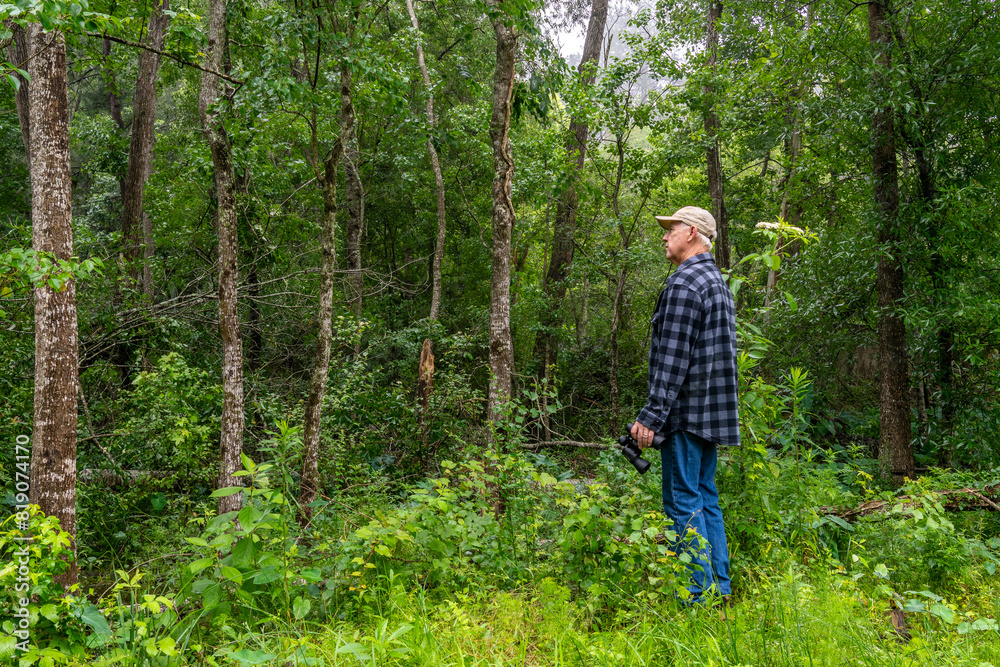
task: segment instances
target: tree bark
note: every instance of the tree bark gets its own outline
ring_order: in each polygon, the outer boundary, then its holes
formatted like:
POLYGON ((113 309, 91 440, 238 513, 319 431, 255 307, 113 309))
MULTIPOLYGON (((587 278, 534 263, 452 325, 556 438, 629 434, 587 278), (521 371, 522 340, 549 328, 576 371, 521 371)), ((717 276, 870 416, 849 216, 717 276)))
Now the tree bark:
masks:
MULTIPOLYGON (((222 367, 223 409, 221 423, 219 488, 241 485, 240 478, 233 476, 240 466, 244 424, 243 409, 244 405, 242 355, 242 343, 237 304, 238 260, 237 214, 235 203, 235 178, 232 154, 222 112, 213 106, 219 96, 220 80, 218 72, 222 71, 227 44, 226 23, 226 0, 210 0, 206 69, 203 73, 198 101, 203 130, 212 155, 217 203, 216 218, 219 272, 218 276, 220 332, 222 341, 223 363, 222 367)), ((242 506, 241 493, 219 498, 218 510, 220 514, 238 509, 242 506)))
MULTIPOLYGON (((150 294, 152 290, 150 268, 146 265, 148 253, 143 250, 150 240, 151 229, 147 232, 144 217, 144 186, 151 173, 155 133, 156 103, 156 79, 161 59, 157 53, 147 50, 140 50, 138 58, 138 74, 132 105, 132 127, 127 170, 122 187, 122 201, 123 207, 122 232, 127 275, 132 287, 142 284, 144 294, 150 294)), ((169 0, 162 0, 162 4, 153 3, 148 23, 147 44, 158 50, 163 50, 168 19, 165 12, 169 10, 169 0)))
MULTIPOLYGON (((323 208, 320 236, 322 259, 319 296, 317 345, 304 418, 303 443, 304 454, 300 485, 298 520, 304 527, 312 518, 314 509, 308 506, 316 500, 319 484, 318 460, 322 403, 329 371, 332 343, 332 314, 335 272, 337 260, 335 243, 337 224, 337 172, 343 156, 343 144, 339 137, 325 159, 322 182, 323 208)), ((348 114, 341 112, 341 132, 347 132, 346 118, 348 114)))
MULTIPOLYGON (((558 341, 554 333, 559 324, 561 311, 567 288, 566 280, 573 257, 575 238, 575 227, 579 200, 576 181, 585 162, 589 128, 588 124, 578 117, 573 117, 571 121, 566 145, 567 159, 570 169, 568 183, 558 198, 553 228, 552 251, 544 283, 547 305, 543 312, 542 329, 535 348, 535 357, 541 361, 540 377, 547 377, 549 367, 558 361, 558 341)), ((602 46, 608 9, 608 0, 593 0, 578 74, 585 86, 592 86, 596 79, 596 74, 602 46)))
MULTIPOLYGON (((345 63, 341 70, 341 107, 338 134, 321 165, 318 156, 318 130, 315 122, 311 125, 314 167, 322 190, 323 210, 320 228, 320 242, 322 253, 318 310, 317 314, 319 327, 316 350, 304 417, 303 446, 304 450, 298 502, 298 522, 305 527, 315 514, 309 505, 316 500, 319 487, 319 475, 318 464, 322 407, 329 370, 333 337, 332 320, 335 274, 337 265, 336 240, 338 204, 337 197, 337 173, 351 139, 355 122, 349 67, 345 63)), ((349 194, 351 187, 350 166, 348 166, 345 188, 349 194)), ((314 107, 313 118, 317 114, 314 107)))
POLYGON ((514 82, 516 37, 512 26, 504 24, 502 15, 493 21, 497 42, 490 135, 493 149, 494 175, 492 189, 492 222, 493 236, 491 292, 489 320, 489 355, 491 375, 489 393, 489 420, 495 423, 501 418, 503 406, 510 398, 512 389, 513 349, 510 320, 511 239, 515 215, 511 197, 511 183, 514 165, 510 153, 509 133, 511 116, 511 100, 514 82))
POLYGON ((364 195, 359 168, 360 155, 359 144, 356 128, 356 115, 353 100, 352 76, 349 64, 345 61, 341 66, 342 126, 344 150, 343 159, 345 171, 345 192, 344 197, 347 216, 344 241, 348 276, 349 305, 355 314, 360 316, 362 307, 363 291, 363 277, 361 261, 361 241, 364 225, 364 195))
MULTIPOLYGON (((59 578, 67 586, 77 581, 75 529, 76 501, 76 459, 78 372, 78 331, 74 281, 70 279, 56 290, 46 282, 34 287, 35 327, 35 370, 32 450, 29 499, 46 514, 57 517, 63 530, 71 535, 74 562, 69 570, 59 578)), ((26 43, 31 56, 27 65, 30 81, 27 87, 27 106, 30 137, 33 248, 38 252, 50 253, 60 260, 69 260, 73 254, 70 153, 69 145, 67 72, 65 38, 60 31, 44 32, 38 24, 30 24, 26 31, 26 43)))
MULTIPOLYGON (((714 98, 708 104, 704 120, 705 131, 709 142, 706 155, 708 185, 712 203, 712 212, 717 224, 717 235, 715 239, 715 262, 721 268, 729 269, 731 263, 728 236, 728 222, 724 194, 724 183, 721 165, 719 140, 717 136, 719 125, 714 98)), ((708 64, 714 76, 716 70, 717 54, 719 42, 718 26, 723 10, 722 0, 708 0, 706 49, 708 56, 708 64)), ((714 86, 705 86, 704 93, 708 96, 714 96, 714 86)))
MULTIPOLYGON (((432 269, 432 294, 429 318, 436 321, 440 314, 442 287, 442 269, 446 231, 446 215, 444 182, 438 154, 433 142, 436 126, 434 111, 434 97, 421 43, 418 40, 416 48, 418 64, 428 96, 426 111, 429 132, 430 136, 427 141, 427 146, 435 181, 438 225, 432 269)), ((419 34, 419 23, 414 10, 412 0, 405 1, 414 31, 419 34)))
MULTIPOLYGON (((893 108, 889 104, 875 109, 872 120, 873 136, 873 184, 878 216, 876 226, 879 254, 877 287, 879 312, 878 326, 880 393, 880 424, 879 457, 885 473, 895 485, 901 485, 907 477, 915 477, 915 466, 911 443, 908 366, 905 324, 899 312, 904 300, 904 274, 900 256, 902 235, 899 217, 899 197, 893 108)), ((886 2, 874 0, 868 6, 870 44, 879 67, 872 80, 877 98, 887 96, 887 81, 892 64, 886 2)))

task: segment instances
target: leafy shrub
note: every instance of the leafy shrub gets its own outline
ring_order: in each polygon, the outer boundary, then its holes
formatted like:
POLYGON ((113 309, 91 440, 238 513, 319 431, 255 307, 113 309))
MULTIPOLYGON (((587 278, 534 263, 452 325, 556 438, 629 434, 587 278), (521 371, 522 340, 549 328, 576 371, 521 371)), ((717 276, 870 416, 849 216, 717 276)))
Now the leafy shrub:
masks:
POLYGON ((22 665, 65 663, 85 656, 91 630, 100 631, 108 625, 95 606, 72 594, 68 595, 55 579, 69 569, 73 556, 69 534, 59 529, 57 517, 44 515, 35 504, 27 509, 28 523, 27 530, 20 530, 15 526, 24 519, 23 513, 11 515, 0 527, 0 551, 4 557, 0 572, 0 598, 11 613, 2 623, 0 637, 0 658, 7 660, 15 656, 20 659, 22 665), (27 609, 28 619, 19 616, 18 610, 27 609))
POLYGON ((482 460, 441 463, 446 475, 414 488, 401 508, 379 514, 355 532, 342 548, 338 563, 340 584, 362 598, 376 586, 380 573, 407 573, 429 587, 461 588, 474 578, 489 581, 494 585, 507 586, 547 576, 570 582, 578 593, 586 593, 595 609, 615 607, 625 600, 670 598, 687 593, 689 554, 678 554, 671 548, 678 538, 667 518, 653 510, 656 501, 648 490, 633 486, 624 494, 612 493, 607 485, 598 483, 579 489, 570 481, 560 481, 516 456, 486 457, 482 460))
POLYGON ((186 477, 210 481, 217 467, 217 440, 220 427, 221 389, 205 371, 190 367, 181 355, 171 352, 157 360, 155 370, 138 374, 128 398, 128 418, 119 430, 122 465, 141 469, 179 471, 186 477))
POLYGON ((566 510, 556 542, 556 555, 561 563, 562 575, 579 589, 587 592, 591 600, 601 607, 615 607, 611 600, 603 600, 604 595, 626 600, 636 598, 655 599, 686 598, 690 575, 686 567, 691 561, 691 553, 675 551, 679 537, 670 520, 661 512, 649 509, 659 504, 646 490, 633 486, 626 495, 612 495, 605 484, 588 484, 582 493, 569 481, 558 482, 549 475, 540 475, 539 483, 552 488, 557 495, 555 503, 566 510))
POLYGON ((299 437, 299 430, 280 423, 279 431, 271 441, 271 451, 277 454, 277 462, 256 464, 246 454, 241 454, 243 469, 234 475, 248 478, 248 487, 227 487, 213 492, 212 497, 244 494, 243 508, 213 517, 199 536, 185 538, 191 547, 191 560, 184 567, 179 599, 200 605, 201 615, 222 626, 228 618, 254 617, 261 614, 273 621, 288 613, 298 621, 306 617, 312 608, 311 597, 319 592, 315 585, 320 579, 320 569, 313 567, 300 567, 297 526, 294 521, 295 505, 289 497, 291 478, 282 464, 299 437))

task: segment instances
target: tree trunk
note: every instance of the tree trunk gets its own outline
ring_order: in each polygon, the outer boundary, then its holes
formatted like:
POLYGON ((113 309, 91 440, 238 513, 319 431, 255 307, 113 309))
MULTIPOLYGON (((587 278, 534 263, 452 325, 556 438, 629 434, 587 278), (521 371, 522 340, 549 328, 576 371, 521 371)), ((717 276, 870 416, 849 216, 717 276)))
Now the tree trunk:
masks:
POLYGON ((121 111, 121 106, 118 94, 118 89, 113 70, 107 64, 107 59, 111 52, 111 41, 105 36, 102 46, 102 64, 104 69, 105 83, 109 98, 109 114, 116 124, 119 130, 123 130, 125 126, 121 111))
MULTIPOLYGON (((28 81, 19 74, 15 74, 20 84, 15 93, 15 105, 18 113, 22 138, 25 150, 26 157, 30 172, 31 159, 30 140, 30 130, 28 92, 28 81)), ((6 21, 5 25, 12 33, 7 51, 10 63, 21 70, 27 70, 28 64, 28 54, 27 35, 24 28, 10 21, 6 21)))
MULTIPOLYGON (((432 294, 429 318, 435 321, 439 320, 442 291, 442 269, 446 229, 446 216, 444 182, 438 154, 433 141, 436 125, 434 110, 434 97, 421 43, 419 39, 419 23, 413 7, 413 0, 406 0, 406 5, 413 29, 418 35, 416 50, 418 64, 427 93, 426 111, 429 134, 427 148, 435 180, 437 213, 437 232, 432 267, 432 294)), ((426 415, 433 386, 434 361, 431 338, 424 338, 419 365, 417 399, 421 406, 420 419, 424 445, 421 451, 425 452, 427 447, 426 436, 426 415)))
MULTIPOLYGON (((128 164, 122 188, 123 215, 122 220, 122 233, 127 274, 132 287, 142 284, 143 292, 148 294, 152 291, 150 270, 145 266, 147 257, 144 247, 147 243, 143 206, 144 186, 151 172, 155 136, 154 127, 156 115, 156 79, 160 63, 160 55, 144 49, 139 52, 137 81, 132 106, 133 112, 128 164), (140 262, 143 270, 140 276, 140 262)), ((162 0, 162 5, 153 4, 148 23, 147 44, 154 49, 163 50, 168 19, 164 12, 169 10, 169 0, 162 0)))
MULTIPOLYGON (((559 324, 562 306, 567 289, 566 280, 573 257, 578 200, 576 180, 585 163, 589 126, 581 118, 575 117, 571 119, 566 146, 567 158, 570 168, 568 183, 559 196, 553 228, 552 251, 544 283, 547 303, 543 313, 541 334, 536 342, 535 357, 541 361, 540 377, 547 377, 549 366, 557 363, 558 351, 558 341, 554 333, 559 324)), ((581 61, 578 67, 579 76, 586 86, 593 86, 601 52, 608 9, 608 0, 593 0, 581 61)))
MULTIPOLYGON (((72 278, 57 289, 44 282, 34 288, 35 328, 35 369, 32 449, 29 499, 46 514, 58 517, 61 528, 71 535, 74 561, 69 571, 59 577, 60 582, 67 586, 76 582, 78 569, 75 563, 76 459, 78 372, 78 336, 75 284, 72 278)), ((32 55, 27 64, 30 82, 27 86, 27 103, 31 161, 33 249, 38 252, 50 253, 60 260, 69 260, 73 254, 70 153, 69 142, 67 72, 65 38, 60 31, 44 32, 38 24, 30 24, 26 31, 28 50, 32 55)))
POLYGON ((624 327, 625 319, 625 298, 627 278, 629 273, 627 264, 625 264, 619 273, 615 288, 612 317, 610 342, 611 348, 611 354, 609 374, 609 384, 611 403, 612 420, 611 429, 619 428, 620 400, 620 392, 618 378, 620 355, 619 337, 624 327))
POLYGON ((344 61, 341 66, 342 129, 344 150, 343 159, 345 170, 345 205, 347 216, 344 241, 348 276, 348 290, 350 307, 356 315, 361 315, 363 292, 363 277, 361 261, 361 241, 364 223, 364 194, 359 169, 360 153, 356 127, 355 108, 353 104, 352 77, 350 66, 344 61))
MULTIPOLYGON (((300 482, 298 522, 305 527, 315 514, 309 505, 316 500, 319 487, 319 474, 318 465, 322 403, 329 371, 333 335, 332 318, 335 275, 337 263, 336 246, 337 216, 337 173, 352 136, 355 120, 349 69, 345 63, 341 70, 341 108, 339 132, 321 166, 319 160, 317 116, 314 106, 311 141, 314 167, 322 189, 323 209, 320 231, 322 257, 318 311, 318 324, 317 345, 304 418, 303 441, 303 464, 300 482)), ((346 191, 351 189, 350 166, 347 166, 346 191)))
POLYGON ((256 261, 249 268, 247 274, 247 323, 248 343, 246 353, 247 366, 252 373, 261 369, 263 345, 262 320, 260 308, 260 296, 261 290, 260 281, 256 261))
MULTIPOLYGON (((884 470, 894 484, 901 485, 906 477, 913 478, 915 464, 910 442, 911 438, 905 324, 899 312, 904 296, 904 277, 900 254, 902 233, 900 229, 898 178, 896 158, 894 114, 889 104, 875 110, 873 116, 873 174, 874 196, 878 208, 877 235, 879 246, 878 281, 877 285, 879 313, 878 328, 880 391, 880 425, 879 458, 884 470)), ((873 77, 876 98, 888 96, 887 78, 892 67, 885 1, 873 0, 868 7, 870 44, 880 68, 873 77)))
MULTIPOLYGON (((223 118, 218 109, 211 108, 219 95, 220 79, 217 74, 203 72, 198 101, 203 130, 211 151, 214 170, 217 202, 216 223, 218 238, 218 263, 219 315, 223 357, 222 375, 223 393, 223 410, 221 422, 219 488, 241 485, 241 479, 232 475, 239 469, 244 427, 242 348, 237 299, 238 269, 238 243, 234 168, 231 148, 223 118)), ((206 68, 218 72, 222 71, 227 44, 226 25, 226 0, 210 0, 206 68)), ((240 493, 219 498, 218 510, 220 514, 239 509, 242 505, 240 493)))
MULTIPOLYGON (((802 123, 800 110, 801 98, 804 94, 801 82, 797 80, 790 80, 786 82, 789 92, 789 97, 786 103, 785 112, 787 134, 784 143, 784 151, 788 165, 782 184, 782 197, 779 217, 785 222, 797 227, 801 221, 802 206, 795 191, 797 171, 802 144, 802 123)), ((768 271, 767 285, 765 295, 765 306, 770 307, 776 286, 780 278, 780 271, 772 268, 768 271)), ((784 14, 786 22, 790 27, 796 27, 798 13, 794 3, 786 1, 784 14)), ((784 239, 779 239, 775 255, 782 256, 786 245, 784 239)), ((812 5, 808 8, 804 29, 807 33, 811 24, 812 5)), ((791 256, 797 253, 797 244, 793 243, 786 256, 791 256)), ((765 316, 765 322, 771 317, 769 311, 765 316)))
MULTIPOLYGON (((343 144, 339 137, 325 159, 322 182, 323 212, 320 234, 322 257, 319 297, 317 345, 304 418, 303 443, 304 454, 300 485, 298 520, 304 527, 313 517, 313 508, 308 506, 316 500, 319 484, 318 462, 322 403, 329 371, 332 343, 332 313, 335 272, 337 262, 335 241, 337 225, 337 171, 343 156, 343 144)), ((341 131, 347 133, 347 113, 342 110, 341 131)))
MULTIPOLYGON (((712 212, 717 224, 717 235, 715 239, 715 262, 721 268, 728 269, 731 263, 728 236, 728 223, 724 195, 724 186, 720 155, 720 148, 717 136, 719 123, 715 108, 714 97, 709 103, 704 120, 704 126, 709 143, 706 156, 707 162, 707 180, 712 203, 712 212)), ((708 54, 708 64, 714 76, 716 70, 717 52, 719 41, 718 25, 723 11, 722 0, 709 0, 707 16, 707 27, 706 50, 708 54)), ((704 93, 708 96, 714 96, 714 86, 705 86, 704 93)))
POLYGON ((503 23, 503 15, 493 20, 497 43, 490 136, 492 141, 494 170, 492 190, 492 223, 493 235, 491 292, 489 322, 489 355, 491 375, 489 394, 489 420, 494 423, 501 417, 503 405, 511 399, 513 362, 513 346, 510 322, 511 237, 515 218, 511 195, 511 182, 514 167, 510 153, 509 133, 511 116, 511 100, 514 82, 516 37, 512 27, 503 23))
MULTIPOLYGON (((438 154, 432 139, 435 133, 436 123, 434 112, 434 97, 421 43, 418 40, 416 50, 418 63, 424 84, 427 89, 428 99, 426 107, 427 122, 430 136, 427 142, 428 153, 435 179, 438 223, 434 257, 432 268, 432 297, 429 318, 435 320, 439 319, 442 287, 442 269, 446 228, 445 194, 443 178, 438 154)), ((414 31, 419 34, 419 23, 414 10, 412 0, 405 1, 414 31)))

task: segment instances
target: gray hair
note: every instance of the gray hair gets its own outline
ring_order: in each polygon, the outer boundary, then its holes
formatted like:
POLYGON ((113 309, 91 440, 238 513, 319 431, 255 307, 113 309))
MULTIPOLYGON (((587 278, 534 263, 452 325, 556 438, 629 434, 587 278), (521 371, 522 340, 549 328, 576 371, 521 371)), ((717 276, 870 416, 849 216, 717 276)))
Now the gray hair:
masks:
MULTIPOLYGON (((698 230, 698 237, 701 242, 710 253, 713 248, 713 244, 711 240, 704 234, 698 230)), ((689 227, 693 227, 692 225, 688 225, 689 227)), ((696 231, 698 229, 695 227, 696 231)))

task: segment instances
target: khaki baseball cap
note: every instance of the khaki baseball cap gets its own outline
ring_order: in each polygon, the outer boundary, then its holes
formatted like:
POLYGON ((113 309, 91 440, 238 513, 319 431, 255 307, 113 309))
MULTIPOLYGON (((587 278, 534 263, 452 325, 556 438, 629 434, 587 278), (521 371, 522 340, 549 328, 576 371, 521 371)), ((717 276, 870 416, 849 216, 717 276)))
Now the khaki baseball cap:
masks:
POLYGON ((663 229, 669 230, 673 222, 680 222, 692 226, 711 240, 714 241, 716 234, 716 222, 711 213, 706 210, 699 207, 691 206, 687 206, 680 209, 670 216, 654 216, 663 229))

